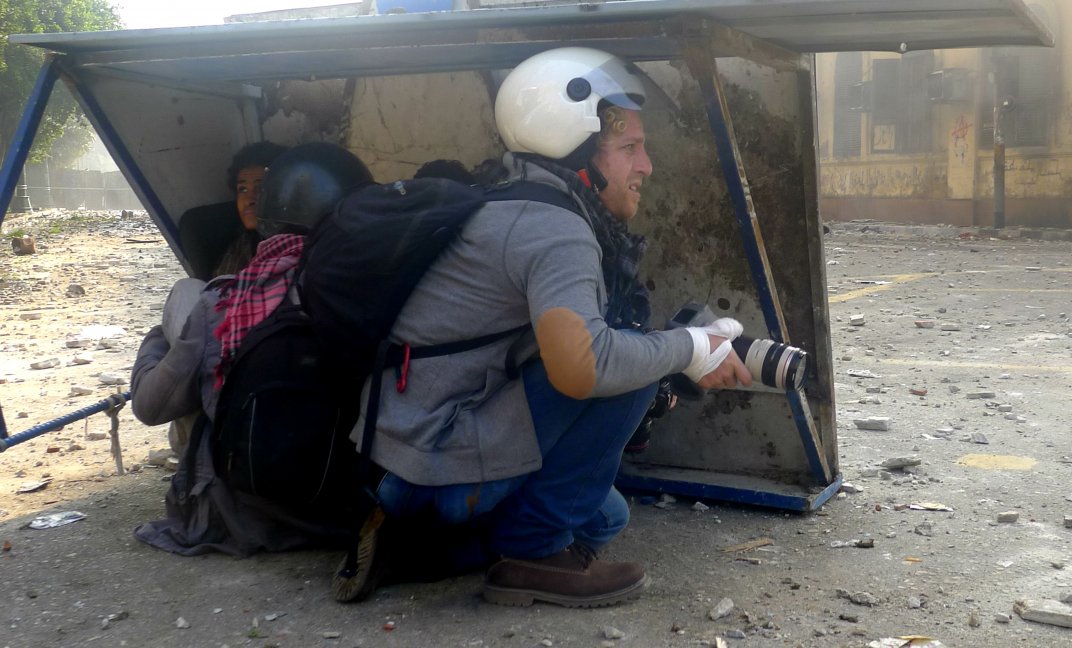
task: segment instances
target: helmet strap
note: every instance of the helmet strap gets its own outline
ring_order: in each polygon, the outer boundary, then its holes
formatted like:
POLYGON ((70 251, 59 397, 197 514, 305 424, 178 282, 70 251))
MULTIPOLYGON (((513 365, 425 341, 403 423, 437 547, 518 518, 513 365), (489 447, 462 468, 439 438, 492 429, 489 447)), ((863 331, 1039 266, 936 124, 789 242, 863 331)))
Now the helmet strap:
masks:
POLYGON ((604 175, 589 161, 585 167, 578 172, 585 184, 597 193, 601 193, 608 186, 608 182, 604 175))

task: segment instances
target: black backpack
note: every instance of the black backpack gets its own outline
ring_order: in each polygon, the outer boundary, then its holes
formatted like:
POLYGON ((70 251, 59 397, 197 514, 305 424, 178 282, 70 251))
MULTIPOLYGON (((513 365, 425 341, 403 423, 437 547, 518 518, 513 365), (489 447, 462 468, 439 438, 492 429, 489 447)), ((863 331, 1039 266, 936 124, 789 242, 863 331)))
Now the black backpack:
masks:
POLYGON ((490 200, 535 200, 578 211, 568 196, 546 185, 521 182, 487 188, 467 186, 451 180, 428 178, 367 187, 345 198, 331 215, 324 218, 307 240, 298 282, 301 306, 285 303, 247 333, 226 376, 217 406, 212 440, 214 468, 231 487, 291 506, 339 511, 359 506, 357 494, 366 490, 373 470, 368 460, 374 433, 383 370, 411 359, 450 354, 476 348, 522 331, 526 326, 468 340, 411 349, 391 344, 386 340, 397 316, 420 278, 476 211, 490 200), (348 437, 358 417, 364 378, 372 376, 362 449, 357 453, 348 437))

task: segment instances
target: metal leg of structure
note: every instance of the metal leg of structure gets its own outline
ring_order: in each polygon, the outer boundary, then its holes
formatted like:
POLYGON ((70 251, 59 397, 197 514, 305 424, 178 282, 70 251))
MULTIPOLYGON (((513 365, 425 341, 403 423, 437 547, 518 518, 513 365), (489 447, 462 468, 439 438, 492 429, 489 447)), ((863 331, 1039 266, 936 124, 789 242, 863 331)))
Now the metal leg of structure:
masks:
POLYGON ((61 69, 61 76, 76 99, 120 169, 171 247, 176 250, 181 249, 177 226, 168 215, 162 203, 135 162, 133 157, 90 89, 83 83, 70 74, 64 74, 61 69))
POLYGON ((51 59, 46 61, 39 72, 32 91, 14 134, 14 138, 9 147, 0 174, 0 225, 9 207, 17 183, 31 148, 32 144, 58 75, 57 64, 51 59))
POLYGON ((20 433, 0 439, 0 453, 12 447, 85 418, 95 413, 117 411, 130 397, 130 391, 114 394, 96 403, 38 425, 20 433))
MULTIPOLYGON (((718 75, 715 60, 708 47, 700 46, 688 49, 687 62, 698 83, 704 100, 720 163, 734 208, 743 246, 770 338, 777 342, 790 343, 783 313, 778 299, 757 216, 737 143, 727 102, 718 75)), ((829 484, 833 479, 826 453, 811 416, 806 397, 799 391, 787 392, 788 402, 814 478, 821 484, 829 484)))

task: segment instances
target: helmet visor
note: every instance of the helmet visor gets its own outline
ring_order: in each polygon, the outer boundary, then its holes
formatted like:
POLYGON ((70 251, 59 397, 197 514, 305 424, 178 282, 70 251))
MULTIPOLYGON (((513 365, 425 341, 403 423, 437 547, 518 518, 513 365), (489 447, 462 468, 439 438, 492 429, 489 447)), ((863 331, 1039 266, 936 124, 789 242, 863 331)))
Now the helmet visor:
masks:
POLYGON ((590 84, 593 94, 614 105, 629 110, 640 110, 646 96, 639 72, 632 63, 624 63, 617 59, 611 59, 601 66, 593 69, 582 77, 590 84))

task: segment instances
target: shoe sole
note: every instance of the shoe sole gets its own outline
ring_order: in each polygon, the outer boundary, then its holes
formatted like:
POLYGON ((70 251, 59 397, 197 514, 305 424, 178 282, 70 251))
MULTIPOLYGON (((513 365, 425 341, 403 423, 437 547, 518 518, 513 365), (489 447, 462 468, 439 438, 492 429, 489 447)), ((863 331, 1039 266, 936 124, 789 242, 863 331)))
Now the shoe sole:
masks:
POLYGON ((533 605, 536 601, 559 605, 568 608, 596 608, 612 606, 625 601, 639 598, 641 594, 650 584, 650 576, 645 575, 643 579, 625 588, 609 593, 596 596, 579 597, 556 594, 549 592, 496 587, 492 585, 486 585, 483 594, 486 601, 497 605, 517 607, 527 607, 533 605))
POLYGON ((364 601, 376 589, 378 574, 373 573, 373 560, 377 550, 379 530, 385 518, 383 510, 378 507, 369 514, 360 532, 357 553, 357 572, 349 578, 343 575, 346 568, 347 556, 343 557, 332 578, 331 590, 334 600, 343 603, 364 601))

